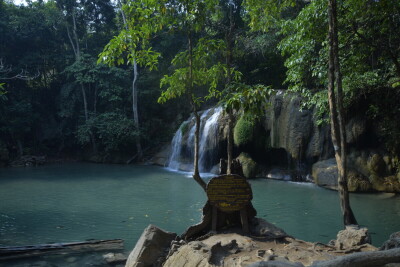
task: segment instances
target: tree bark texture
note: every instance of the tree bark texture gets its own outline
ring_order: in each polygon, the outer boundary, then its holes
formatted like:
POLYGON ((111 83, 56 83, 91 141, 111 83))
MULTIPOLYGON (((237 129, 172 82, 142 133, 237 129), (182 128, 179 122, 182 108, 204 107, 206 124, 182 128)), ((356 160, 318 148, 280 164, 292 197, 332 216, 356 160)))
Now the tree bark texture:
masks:
POLYGON ((196 122, 195 129, 194 160, 194 170, 193 177, 196 182, 201 186, 204 191, 206 191, 206 183, 202 179, 200 175, 199 168, 199 153, 200 131, 200 122, 201 124, 200 116, 198 113, 193 93, 193 50, 192 37, 190 31, 188 34, 188 53, 189 51, 188 64, 189 69, 188 76, 188 88, 190 101, 195 118, 196 122))
POLYGON ((320 262, 313 264, 312 267, 338 267, 336 266, 345 267, 382 267, 390 263, 400 263, 400 248, 391 249, 383 251, 361 252, 336 258, 332 260, 320 262))
POLYGON ((227 174, 232 174, 232 170, 233 154, 233 122, 234 118, 233 117, 232 110, 229 110, 228 113, 228 135, 227 154, 227 174))
POLYGON ((343 215, 343 219, 344 225, 357 224, 357 222, 350 206, 349 195, 347 185, 346 141, 344 115, 342 85, 342 79, 340 71, 338 41, 337 16, 337 5, 336 0, 329 0, 328 10, 329 18, 329 48, 328 91, 328 99, 330 111, 332 141, 334 146, 335 154, 338 170, 338 188, 340 199, 341 208, 343 215), (337 88, 337 95, 335 95, 335 81, 337 88))
MULTIPOLYGON (((225 35, 225 40, 227 49, 226 50, 226 63, 228 72, 227 77, 226 86, 230 85, 232 81, 232 73, 231 69, 233 58, 233 33, 235 25, 233 18, 233 8, 231 3, 229 6, 229 28, 225 35)), ((233 150, 233 121, 234 119, 233 114, 233 110, 229 109, 228 112, 228 125, 227 158, 227 174, 232 174, 233 150)))
POLYGON ((206 190, 206 184, 202 179, 199 172, 199 150, 200 130, 200 116, 197 111, 198 110, 194 110, 195 120, 196 118, 195 135, 195 140, 194 159, 194 172, 193 177, 196 182, 202 187, 205 192, 206 190))
MULTIPOLYGON (((137 63, 135 59, 133 61, 133 73, 134 75, 132 83, 132 108, 134 124, 137 131, 140 127, 138 111, 138 91, 137 86, 136 86, 139 75, 137 63)), ((143 159, 143 152, 141 144, 140 135, 138 135, 136 139, 136 148, 137 152, 136 157, 139 162, 143 159)), ((126 30, 130 30, 129 29, 124 11, 122 9, 122 5, 121 1, 118 1, 118 3, 123 21, 126 30)))
MULTIPOLYGON (((138 76, 139 74, 136 60, 134 59, 133 63, 134 71, 134 76, 132 84, 132 106, 134 122, 135 127, 138 132, 139 130, 139 126, 140 126, 139 122, 138 109, 138 92, 136 84, 137 82, 138 76)), ((140 135, 138 135, 136 139, 137 157, 140 162, 143 158, 143 153, 140 140, 140 135)))

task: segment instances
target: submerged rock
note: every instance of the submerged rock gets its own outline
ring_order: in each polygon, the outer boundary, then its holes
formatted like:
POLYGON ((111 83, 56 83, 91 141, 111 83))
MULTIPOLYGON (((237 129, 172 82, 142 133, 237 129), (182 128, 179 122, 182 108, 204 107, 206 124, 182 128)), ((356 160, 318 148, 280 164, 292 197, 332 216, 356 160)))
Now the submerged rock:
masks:
POLYGON ((153 225, 149 225, 143 232, 135 247, 130 254, 126 263, 125 267, 135 267, 156 266, 160 266, 163 261, 163 257, 167 255, 171 242, 175 239, 177 235, 171 232, 167 232, 153 225))

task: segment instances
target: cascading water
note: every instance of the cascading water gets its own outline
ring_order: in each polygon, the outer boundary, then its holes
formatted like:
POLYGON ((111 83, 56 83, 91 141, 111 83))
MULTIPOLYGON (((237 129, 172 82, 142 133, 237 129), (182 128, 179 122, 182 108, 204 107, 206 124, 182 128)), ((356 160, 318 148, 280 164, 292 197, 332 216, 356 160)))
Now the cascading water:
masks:
MULTIPOLYGON (((199 154, 199 170, 202 172, 208 172, 214 163, 216 150, 215 149, 218 144, 218 119, 222 112, 222 107, 214 108, 206 110, 201 114, 200 121, 200 131, 199 154)), ((175 134, 171 144, 171 152, 167 167, 174 170, 184 170, 189 171, 193 170, 194 141, 195 127, 196 127, 194 118, 193 116, 184 122, 183 122, 175 134), (183 133, 185 128, 187 129, 187 133, 183 133)))
POLYGON ((215 149, 218 144, 218 119, 222 111, 222 107, 217 107, 219 108, 215 108, 213 115, 208 118, 204 125, 203 132, 202 130, 199 146, 199 152, 200 150, 199 159, 199 168, 200 172, 204 172, 209 170, 212 165, 215 160, 215 149))
POLYGON ((179 159, 181 151, 182 134, 182 129, 181 131, 182 124, 181 126, 176 133, 173 138, 171 145, 171 152, 168 163, 168 167, 175 170, 179 169, 179 159))

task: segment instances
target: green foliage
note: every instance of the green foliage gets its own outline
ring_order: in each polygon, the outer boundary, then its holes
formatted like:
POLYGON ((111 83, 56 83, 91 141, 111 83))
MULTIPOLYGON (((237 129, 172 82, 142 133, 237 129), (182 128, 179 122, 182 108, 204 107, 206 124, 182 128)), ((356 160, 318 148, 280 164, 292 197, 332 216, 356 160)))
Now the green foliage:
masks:
POLYGON ((248 146, 252 143, 255 136, 256 124, 257 123, 255 118, 251 116, 246 114, 246 115, 241 116, 239 120, 237 122, 234 129, 234 143, 236 146, 243 147, 248 146))
POLYGON ((125 16, 128 18, 125 22, 124 29, 120 31, 118 35, 111 39, 102 52, 98 55, 98 63, 103 62, 110 65, 121 65, 126 63, 131 65, 135 60, 138 65, 147 67, 151 70, 156 68, 160 54, 152 49, 150 42, 151 36, 161 30, 163 25, 163 19, 160 15, 164 8, 162 3, 158 1, 128 1, 122 8, 125 16))
MULTIPOLYGON (((215 60, 215 55, 224 49, 224 42, 220 40, 209 39, 201 38, 193 49, 192 56, 192 68, 188 65, 189 57, 189 51, 179 52, 172 61, 172 63, 176 68, 172 75, 165 75, 161 80, 160 86, 162 87, 167 86, 167 90, 163 91, 158 100, 159 103, 164 103, 168 100, 181 96, 186 93, 193 94, 193 92, 186 92, 190 86, 202 87, 200 86, 208 86, 208 98, 213 97, 218 97, 221 93, 217 90, 218 82, 224 77, 226 77, 228 71, 226 66, 219 62, 212 64, 215 60)), ((193 96, 194 104, 198 106, 202 103, 203 99, 194 97, 193 96)), ((233 74, 235 79, 239 79, 240 73, 234 70, 233 74)))
POLYGON ((258 0, 244 0, 243 3, 248 13, 249 19, 249 24, 252 29, 257 30, 267 31, 271 28, 275 27, 280 24, 282 20, 281 16, 284 11, 291 7, 295 7, 296 1, 294 0, 272 0, 268 1, 258 0))
POLYGON ((263 115, 270 96, 276 92, 269 87, 262 85, 256 85, 252 86, 241 83, 232 83, 224 90, 224 95, 220 102, 223 105, 225 110, 242 110, 246 113, 250 113, 254 116, 258 117, 263 115))
MULTIPOLYGON (((344 100, 345 107, 349 108, 362 100, 361 97, 383 87, 392 85, 391 80, 400 74, 396 74, 396 59, 400 59, 400 54, 392 49, 394 43, 400 41, 396 38, 400 36, 399 21, 392 18, 399 17, 399 1, 368 1, 352 0, 339 2, 339 26, 340 62, 343 78, 344 100)), ((303 95, 303 106, 308 108, 316 106, 319 124, 324 122, 328 111, 327 99, 325 90, 327 86, 328 49, 327 44, 327 1, 317 0, 309 3, 301 10, 296 18, 283 22, 280 33, 284 36, 278 47, 286 58, 285 65, 287 69, 287 75, 286 82, 291 90, 303 95)))
POLYGON ((84 124, 79 126, 76 133, 76 136, 80 144, 85 145, 90 144, 91 133, 93 134, 101 147, 106 153, 118 151, 124 151, 129 145, 133 146, 135 138, 139 135, 138 129, 135 129, 133 121, 122 114, 117 112, 107 112, 95 117, 93 117, 84 124))

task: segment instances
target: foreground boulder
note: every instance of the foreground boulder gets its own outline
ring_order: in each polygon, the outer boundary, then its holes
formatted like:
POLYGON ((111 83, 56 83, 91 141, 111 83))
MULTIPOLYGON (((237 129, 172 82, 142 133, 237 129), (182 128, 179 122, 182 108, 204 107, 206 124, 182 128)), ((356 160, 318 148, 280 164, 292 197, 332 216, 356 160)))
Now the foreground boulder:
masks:
POLYGON ((348 225, 345 229, 338 232, 337 236, 337 240, 333 241, 335 244, 336 248, 341 250, 345 249, 349 249, 366 244, 371 244, 371 238, 368 232, 368 229, 364 227, 360 227, 357 225, 348 225))
POLYGON ((175 239, 177 235, 175 233, 167 232, 153 225, 149 225, 144 231, 136 244, 134 249, 130 254, 126 263, 125 267, 134 267, 161 266, 164 259, 168 252, 171 242, 175 239))

